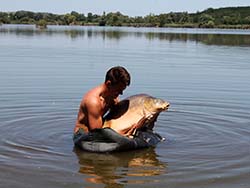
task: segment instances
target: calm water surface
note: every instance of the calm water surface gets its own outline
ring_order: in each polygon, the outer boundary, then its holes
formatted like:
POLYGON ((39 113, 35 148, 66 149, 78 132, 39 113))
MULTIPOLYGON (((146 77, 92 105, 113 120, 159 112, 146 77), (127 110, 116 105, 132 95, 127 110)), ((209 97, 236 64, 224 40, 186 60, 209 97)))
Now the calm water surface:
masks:
POLYGON ((49 26, 47 30, 37 30, 34 26, 16 25, 1 25, 0 30, 0 165, 0 180, 2 188, 13 187, 23 188, 34 187, 143 187, 200 188, 249 188, 250 184, 250 50, 250 30, 210 30, 188 29, 133 28, 99 27, 71 27, 49 26), (121 65, 127 67, 132 76, 132 84, 124 93, 123 98, 136 93, 146 93, 168 100, 171 104, 169 111, 162 113, 156 124, 155 130, 167 139, 155 148, 136 151, 108 154, 98 154, 85 152, 74 149, 72 139, 72 133, 80 101, 83 94, 92 87, 103 82, 106 70, 115 65, 121 65))

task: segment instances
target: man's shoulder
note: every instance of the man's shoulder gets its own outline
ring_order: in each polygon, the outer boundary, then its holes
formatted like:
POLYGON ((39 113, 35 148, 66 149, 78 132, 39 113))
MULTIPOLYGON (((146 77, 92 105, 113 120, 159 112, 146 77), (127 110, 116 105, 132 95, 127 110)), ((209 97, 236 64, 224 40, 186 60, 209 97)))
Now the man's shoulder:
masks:
POLYGON ((96 86, 98 87, 95 87, 91 89, 88 91, 87 92, 86 94, 85 92, 85 97, 92 98, 97 98, 100 94, 101 90, 100 92, 100 86, 96 86))
POLYGON ((88 106, 91 105, 91 106, 100 105, 100 98, 98 94, 94 92, 91 92, 91 91, 87 93, 86 94, 83 99, 82 103, 88 106))

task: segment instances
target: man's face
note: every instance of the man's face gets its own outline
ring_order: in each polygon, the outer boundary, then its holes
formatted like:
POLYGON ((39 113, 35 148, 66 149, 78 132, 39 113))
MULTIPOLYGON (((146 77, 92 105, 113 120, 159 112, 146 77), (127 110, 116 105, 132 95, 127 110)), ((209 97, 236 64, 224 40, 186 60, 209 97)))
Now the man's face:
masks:
POLYGON ((125 84, 121 83, 114 85, 110 85, 110 89, 109 87, 110 91, 110 95, 114 98, 116 98, 120 95, 122 95, 124 90, 125 90, 126 86, 125 84))

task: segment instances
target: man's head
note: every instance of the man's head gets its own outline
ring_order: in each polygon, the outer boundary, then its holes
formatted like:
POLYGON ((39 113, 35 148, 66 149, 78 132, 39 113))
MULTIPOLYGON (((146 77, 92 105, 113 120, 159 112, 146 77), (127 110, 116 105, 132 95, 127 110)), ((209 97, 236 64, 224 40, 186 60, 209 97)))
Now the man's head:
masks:
POLYGON ((113 67, 107 71, 105 79, 105 83, 106 82, 109 80, 111 83, 111 85, 124 84, 125 86, 129 86, 130 84, 130 75, 127 70, 124 67, 118 66, 114 67, 113 67))
POLYGON ((117 67, 113 67, 107 71, 105 79, 105 83, 108 87, 112 94, 113 95, 116 97, 120 94, 122 94, 123 90, 128 86, 130 85, 130 75, 127 70, 123 67, 119 66, 115 66, 117 67))

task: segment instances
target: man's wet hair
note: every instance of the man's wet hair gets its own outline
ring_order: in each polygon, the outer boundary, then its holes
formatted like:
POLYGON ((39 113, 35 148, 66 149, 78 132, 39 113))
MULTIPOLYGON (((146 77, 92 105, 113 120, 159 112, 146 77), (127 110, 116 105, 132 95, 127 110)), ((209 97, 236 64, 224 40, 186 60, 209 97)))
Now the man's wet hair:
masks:
POLYGON ((116 66, 111 68, 107 71, 105 79, 105 82, 109 80, 110 82, 111 80, 111 85, 116 85, 120 83, 122 83, 127 86, 131 85, 130 84, 130 75, 126 69, 124 67, 120 66, 116 66))

